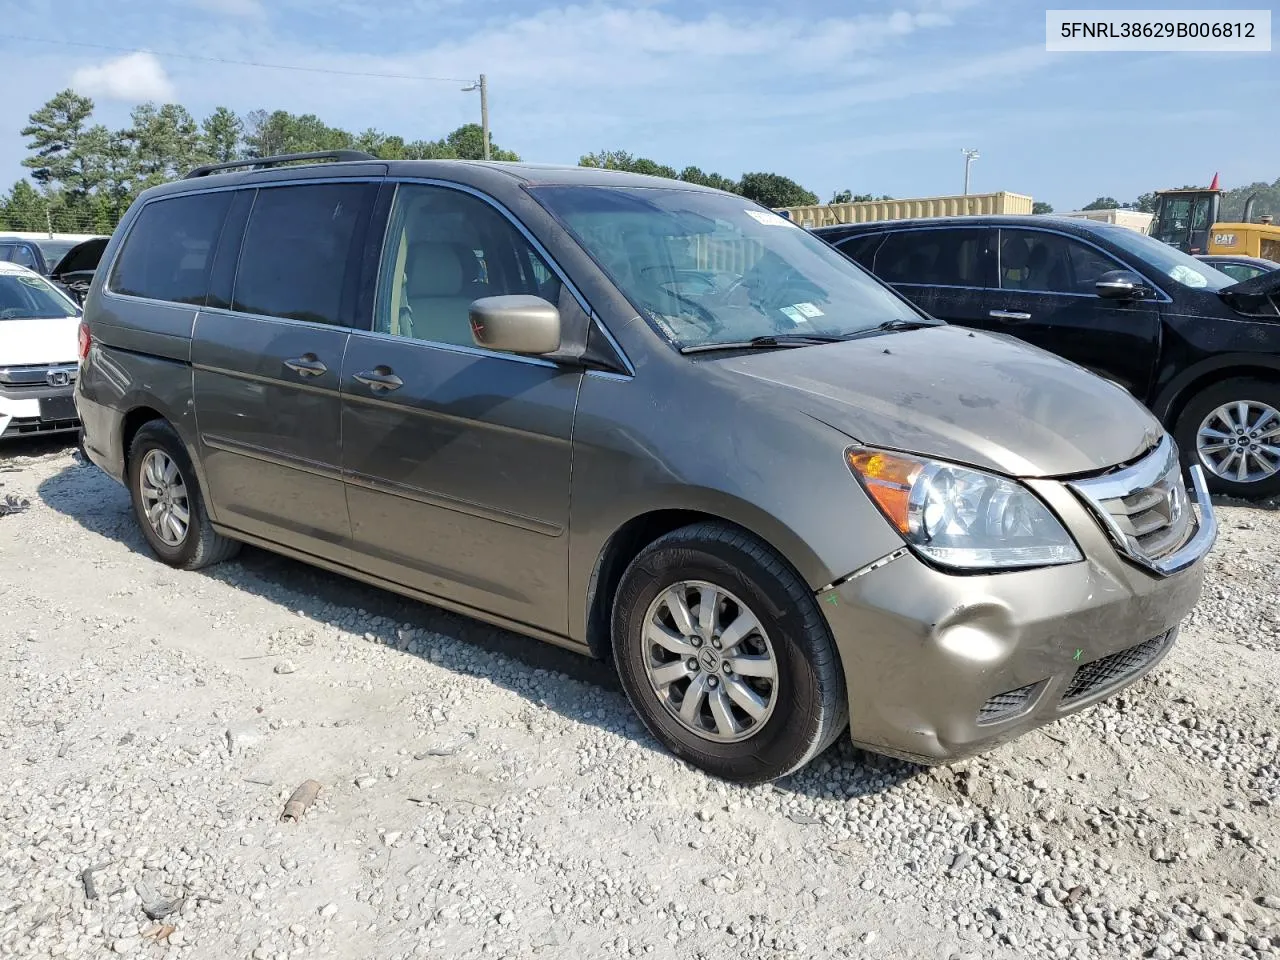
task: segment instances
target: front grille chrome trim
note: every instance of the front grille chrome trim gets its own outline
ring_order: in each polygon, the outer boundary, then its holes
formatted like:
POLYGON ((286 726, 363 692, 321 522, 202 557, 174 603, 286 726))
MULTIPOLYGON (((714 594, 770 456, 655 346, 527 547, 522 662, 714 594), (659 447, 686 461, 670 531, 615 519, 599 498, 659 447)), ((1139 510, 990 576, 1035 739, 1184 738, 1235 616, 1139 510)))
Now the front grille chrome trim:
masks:
POLYGON ((1191 494, 1188 498, 1176 446, 1167 433, 1154 450, 1138 463, 1112 473, 1067 483, 1107 532, 1122 556, 1161 576, 1170 576, 1196 563, 1211 550, 1217 534, 1216 521, 1201 466, 1190 467, 1191 494))

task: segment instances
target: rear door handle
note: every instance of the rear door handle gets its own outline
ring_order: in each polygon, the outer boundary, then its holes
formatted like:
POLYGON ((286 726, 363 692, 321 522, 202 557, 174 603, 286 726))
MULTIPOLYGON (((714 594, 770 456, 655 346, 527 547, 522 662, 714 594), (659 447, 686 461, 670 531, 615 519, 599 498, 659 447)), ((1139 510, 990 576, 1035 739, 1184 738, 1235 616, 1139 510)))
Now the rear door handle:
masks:
POLYGON ((326 365, 318 359, 314 353, 307 353, 300 357, 285 360, 284 365, 295 372, 304 377, 314 377, 325 373, 328 369, 326 365))
POLYGON ((1030 320, 1032 316, 1030 313, 998 310, 992 310, 988 313, 991 318, 1009 321, 1021 321, 1030 320))
POLYGON ((380 365, 369 371, 365 371, 354 375, 355 380, 370 387, 375 392, 387 392, 397 389, 403 385, 403 381, 388 367, 384 365, 380 365))

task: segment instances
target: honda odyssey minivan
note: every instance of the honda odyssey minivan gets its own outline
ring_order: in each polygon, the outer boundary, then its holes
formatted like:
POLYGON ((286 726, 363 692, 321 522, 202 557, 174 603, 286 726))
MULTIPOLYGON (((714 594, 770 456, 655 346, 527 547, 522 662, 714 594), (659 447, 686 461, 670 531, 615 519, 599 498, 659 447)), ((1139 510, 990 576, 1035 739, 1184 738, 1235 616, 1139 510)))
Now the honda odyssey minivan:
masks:
POLYGON ((654 736, 680 757, 722 778, 757 783, 795 771, 845 732, 866 749, 932 763, 963 757, 1093 703, 1144 675, 1169 649, 1198 596, 1216 525, 1198 466, 1184 472, 1173 439, 1126 391, 1030 345, 937 322, 807 231, 742 197, 673 181, 603 170, 457 161, 384 162, 342 152, 330 163, 289 164, 284 157, 205 168, 140 196, 111 240, 87 297, 77 395, 89 457, 128 488, 142 532, 159 560, 191 570, 226 558, 246 542, 615 663, 628 696, 654 736))

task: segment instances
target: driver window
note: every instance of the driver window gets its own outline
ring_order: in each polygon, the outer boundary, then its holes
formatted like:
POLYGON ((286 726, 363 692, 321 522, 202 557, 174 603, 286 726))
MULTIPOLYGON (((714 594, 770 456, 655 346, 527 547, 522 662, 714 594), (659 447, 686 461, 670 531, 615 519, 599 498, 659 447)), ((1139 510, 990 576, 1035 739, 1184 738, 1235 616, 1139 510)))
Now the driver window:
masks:
POLYGON ((474 299, 513 294, 535 295, 558 305, 561 282, 515 226, 488 203, 470 194, 442 187, 402 184, 399 188, 389 222, 387 243, 384 250, 374 328, 378 332, 438 343, 475 347, 469 323, 469 308, 474 299))
POLYGON ((1093 247, 1063 235, 1030 230, 1001 230, 1000 270, 1002 289, 1032 292, 1091 294, 1095 293, 1094 285, 1099 277, 1106 272, 1124 267, 1093 247))

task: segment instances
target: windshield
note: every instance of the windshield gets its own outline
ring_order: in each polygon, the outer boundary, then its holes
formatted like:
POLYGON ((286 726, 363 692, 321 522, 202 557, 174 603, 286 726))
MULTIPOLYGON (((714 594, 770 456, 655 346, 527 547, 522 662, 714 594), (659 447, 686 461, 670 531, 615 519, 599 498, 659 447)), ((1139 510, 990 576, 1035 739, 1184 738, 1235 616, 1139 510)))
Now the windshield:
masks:
POLYGON ((1100 225, 1098 229, 1112 243, 1139 258, 1145 263, 1158 270, 1166 277, 1188 287, 1216 291, 1233 284, 1235 280, 1206 263, 1154 238, 1127 228, 1110 225, 1100 225))
POLYGON ((57 318, 76 316, 78 311, 73 302, 48 283, 38 276, 0 273, 0 321, 14 319, 57 318))
POLYGON ((33 241, 40 249, 50 269, 54 267, 72 248, 78 245, 81 241, 58 240, 52 239, 40 239, 33 241))
POLYGON ((663 188, 627 188, 584 186, 533 187, 530 191, 575 237, 635 306, 681 348, 787 334, 835 338, 873 329, 894 319, 921 320, 913 309, 831 247, 792 222, 742 198, 724 194, 663 188))

